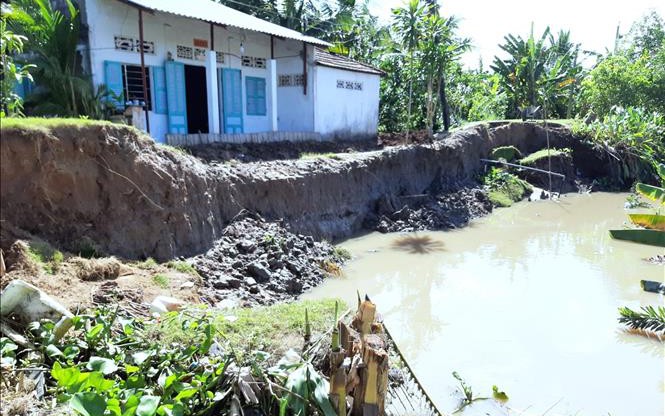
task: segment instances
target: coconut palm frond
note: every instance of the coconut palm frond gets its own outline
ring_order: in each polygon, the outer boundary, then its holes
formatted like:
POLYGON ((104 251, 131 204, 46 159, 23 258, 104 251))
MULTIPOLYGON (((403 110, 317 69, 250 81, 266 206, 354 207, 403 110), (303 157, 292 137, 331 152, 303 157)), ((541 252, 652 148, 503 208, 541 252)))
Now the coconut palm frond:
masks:
POLYGON ((619 308, 620 317, 618 319, 620 323, 624 324, 633 329, 654 332, 661 335, 665 335, 665 307, 660 306, 656 307, 650 306, 641 307, 641 311, 635 311, 627 307, 619 308))

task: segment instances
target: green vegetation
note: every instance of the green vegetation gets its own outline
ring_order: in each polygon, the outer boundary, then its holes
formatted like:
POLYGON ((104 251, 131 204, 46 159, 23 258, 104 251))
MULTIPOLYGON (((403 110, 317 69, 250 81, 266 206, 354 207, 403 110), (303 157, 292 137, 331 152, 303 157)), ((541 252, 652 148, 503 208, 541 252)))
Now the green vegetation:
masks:
POLYGON ((482 178, 483 182, 488 190, 488 197, 494 206, 503 207, 508 207, 521 200, 534 189, 526 182, 512 174, 511 174, 500 168, 491 168, 489 172, 482 178))
POLYGON ((337 260, 341 262, 349 261, 352 257, 351 253, 345 248, 344 248, 340 246, 335 246, 333 250, 333 257, 337 260))
MULTIPOLYGON (((222 334, 226 347, 234 353, 234 357, 240 364, 252 359, 254 353, 259 350, 274 355, 278 358, 289 348, 301 346, 305 328, 305 310, 307 310, 310 324, 315 331, 323 332, 333 325, 335 300, 320 300, 278 304, 266 307, 246 308, 241 308, 230 310, 211 316, 210 321, 214 328, 215 332, 222 334)), ((170 319, 164 319, 158 324, 149 328, 151 336, 161 340, 165 343, 183 343, 190 342, 195 339, 195 334, 188 328, 183 326, 183 322, 189 319, 188 314, 200 315, 203 311, 191 311, 186 314, 172 315, 170 319)))
POLYGON ((165 144, 160 143, 158 146, 166 150, 176 154, 183 155, 191 155, 191 153, 188 149, 178 146, 173 146, 165 144))
POLYGON ((3 3, 3 11, 0 17, 0 72, 2 76, 0 79, 0 118, 17 115, 22 115, 23 105, 22 99, 15 91, 15 85, 22 85, 24 81, 32 82, 32 76, 28 70, 35 68, 31 65, 21 65, 15 61, 14 56, 22 54, 27 37, 13 32, 7 26, 3 3))
POLYGON ((337 160, 341 160, 341 158, 338 154, 330 152, 328 153, 321 153, 305 152, 301 154, 300 155, 299 159, 319 159, 324 158, 337 160))
POLYGON ((60 118, 32 117, 19 118, 17 117, 8 117, 3 119, 1 125, 2 129, 18 128, 26 130, 35 130, 48 131, 57 128, 79 128, 89 126, 103 126, 112 124, 106 121, 88 119, 86 118, 60 118))
POLYGON ((147 259, 141 262, 136 263, 135 265, 139 268, 145 270, 149 270, 153 269, 158 266, 158 264, 152 257, 148 257, 147 259))
POLYGON ((56 274, 61 268, 62 264, 64 261, 64 254, 50 245, 44 242, 32 241, 29 245, 28 255, 32 261, 49 274, 56 274))
POLYGON ((170 280, 166 275, 162 274, 156 274, 152 276, 152 282, 156 285, 161 288, 166 289, 170 287, 170 280))
MULTIPOLYGON (((40 364, 51 370, 46 375, 49 396, 61 403, 67 403, 77 414, 86 415, 155 415, 200 415, 233 407, 234 396, 230 391, 245 388, 247 379, 238 378, 238 368, 234 364, 247 365, 251 375, 262 387, 259 406, 265 414, 276 414, 279 408, 301 409, 300 415, 317 409, 325 415, 333 414, 326 394, 320 395, 317 389, 327 389, 324 379, 309 363, 300 359, 277 363, 278 356, 271 360, 268 352, 253 349, 245 341, 242 334, 249 334, 249 340, 272 339, 275 347, 283 350, 291 337, 302 340, 305 307, 315 332, 325 332, 333 323, 334 300, 280 306, 256 310, 246 309, 228 312, 237 314, 237 320, 196 310, 167 314, 156 324, 118 315, 117 310, 101 309, 74 318, 72 330, 60 341, 53 341, 54 324, 48 321, 34 322, 27 336, 46 360, 40 364), (314 384, 311 393, 302 393, 310 382, 314 384), (304 397, 305 401, 289 391, 304 397), (269 363, 276 364, 268 370, 269 363)), ((23 348, 6 338, 1 338, 3 368, 21 370, 35 366, 23 348)))
POLYGON ((665 307, 661 306, 654 307, 652 306, 647 306, 645 307, 641 307, 641 311, 635 311, 627 307, 619 308, 619 322, 633 329, 638 330, 648 331, 665 336, 665 307))
POLYGON ((189 274, 193 276, 200 276, 196 270, 193 265, 185 261, 179 261, 173 260, 166 263, 167 267, 175 270, 181 273, 189 274))
POLYGON ((552 157, 558 157, 562 156, 566 157, 570 157, 571 150, 567 148, 559 149, 553 148, 551 149, 543 149, 528 155, 520 160, 519 159, 519 163, 523 165, 532 165, 538 161, 549 156, 552 157))
POLYGON ((257 311, 258 317, 252 317, 253 310, 234 311, 240 317, 236 321, 199 310, 191 310, 164 314, 157 324, 119 314, 119 309, 99 309, 73 317, 73 328, 60 340, 54 341, 54 323, 46 320, 31 323, 26 336, 33 345, 36 354, 6 338, 0 338, 3 371, 23 372, 36 367, 45 370, 46 400, 66 405, 76 414, 87 416, 107 415, 195 415, 216 414, 242 404, 240 400, 248 400, 240 392, 250 390, 259 397, 254 404, 264 414, 276 414, 287 409, 304 415, 316 411, 325 416, 334 415, 327 397, 327 383, 303 356, 277 362, 278 357, 269 360, 269 353, 253 349, 243 340, 242 333, 248 333, 251 339, 273 338, 275 344, 284 348, 290 334, 301 338, 305 305, 309 311, 313 329, 319 333, 326 331, 333 320, 334 302, 311 302, 257 311), (243 362, 237 360, 236 356, 243 356, 243 362), (253 390, 255 382, 261 390, 253 390))
POLYGON ((503 159, 507 162, 510 162, 520 158, 522 158, 522 154, 516 147, 512 146, 502 146, 493 149, 490 154, 490 158, 494 160, 499 160, 503 159))

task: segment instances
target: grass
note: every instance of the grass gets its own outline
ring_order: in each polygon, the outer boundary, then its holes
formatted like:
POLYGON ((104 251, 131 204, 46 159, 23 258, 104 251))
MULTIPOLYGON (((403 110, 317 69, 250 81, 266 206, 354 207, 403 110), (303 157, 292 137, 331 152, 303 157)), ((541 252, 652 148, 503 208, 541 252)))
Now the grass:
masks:
POLYGON ((166 263, 166 266, 171 269, 175 270, 181 273, 189 274, 195 276, 200 276, 194 266, 189 263, 184 261, 179 261, 173 260, 166 263))
POLYGON ((318 159, 325 158, 337 160, 341 160, 341 158, 338 154, 330 152, 328 153, 318 153, 307 152, 300 154, 300 159, 318 159))
POLYGON ((29 243, 29 249, 28 253, 32 261, 49 274, 54 274, 59 271, 64 261, 64 254, 60 251, 56 249, 44 242, 33 241, 29 243))
POLYGON ((488 197, 494 206, 503 207, 509 207, 515 202, 519 201, 534 188, 525 181, 512 174, 511 174, 500 168, 493 168, 484 176, 483 181, 488 189, 488 197))
POLYGON ((191 152, 187 149, 179 146, 175 146, 164 144, 158 144, 159 147, 176 154, 183 155, 191 155, 191 152))
POLYGON ((158 264, 152 257, 148 257, 147 259, 141 262, 136 263, 135 265, 139 268, 145 270, 150 270, 156 267, 158 264))
MULTIPOLYGON (((209 312, 215 315, 213 320, 215 329, 222 335, 227 348, 235 352, 237 357, 241 360, 250 358, 253 353, 258 350, 273 354, 274 361, 278 360, 285 351, 292 347, 298 348, 302 345, 305 323, 305 309, 307 309, 309 320, 313 334, 320 334, 326 332, 333 324, 334 320, 335 300, 331 299, 324 300, 310 300, 279 304, 263 307, 233 309, 221 312, 209 312)), ((173 319, 165 319, 150 329, 152 336, 156 337, 166 344, 173 342, 197 342, 191 338, 191 331, 177 315, 173 315, 173 319)), ((340 300, 339 306, 340 313, 346 309, 346 305, 340 300)), ((205 313, 201 310, 193 310, 188 313, 205 313)))
POLYGON ((166 275, 160 274, 156 274, 152 276, 152 279, 153 283, 159 287, 165 289, 169 288, 170 284, 170 280, 169 279, 166 275))
MULTIPOLYGON (((548 149, 543 149, 528 155, 520 160, 519 163, 523 165, 531 165, 540 160, 548 157, 548 149)), ((552 148, 549 151, 549 155, 553 157, 564 156, 570 156, 571 150, 567 148, 560 149, 552 148)))
POLYGON ((77 128, 89 126, 106 126, 114 124, 108 121, 87 119, 83 118, 44 118, 38 117, 16 118, 5 117, 1 119, 0 124, 2 129, 9 128, 15 128, 35 130, 47 130, 62 127, 77 127, 77 128))
POLYGON ((518 158, 521 158, 522 156, 521 152, 514 146, 502 146, 493 149, 490 154, 491 159, 497 160, 502 159, 507 160, 505 161, 510 162, 518 158))

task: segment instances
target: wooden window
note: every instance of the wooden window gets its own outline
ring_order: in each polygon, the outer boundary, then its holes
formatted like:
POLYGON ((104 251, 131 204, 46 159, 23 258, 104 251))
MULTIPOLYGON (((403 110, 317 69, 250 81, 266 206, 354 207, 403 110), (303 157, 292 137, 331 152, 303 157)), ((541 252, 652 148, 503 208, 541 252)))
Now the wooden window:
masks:
POLYGON ((139 103, 144 102, 148 110, 152 110, 151 103, 151 89, 150 74, 148 66, 145 69, 147 97, 144 94, 141 73, 141 67, 136 65, 122 65, 123 86, 124 98, 126 102, 132 102, 137 99, 139 103))
POLYGON ((265 116, 267 114, 266 103, 266 83, 265 78, 255 77, 246 77, 246 111, 247 115, 265 116))

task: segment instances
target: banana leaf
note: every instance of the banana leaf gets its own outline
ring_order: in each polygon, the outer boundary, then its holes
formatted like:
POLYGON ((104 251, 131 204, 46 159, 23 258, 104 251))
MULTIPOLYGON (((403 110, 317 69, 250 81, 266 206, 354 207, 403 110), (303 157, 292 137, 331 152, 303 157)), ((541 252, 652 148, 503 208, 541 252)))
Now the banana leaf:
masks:
POLYGON ((620 230, 609 230, 610 234, 614 239, 621 240, 630 241, 643 244, 661 247, 665 247, 665 232, 663 231, 639 229, 624 229, 620 230))
POLYGON ((649 229, 654 230, 665 231, 665 215, 649 214, 629 214, 630 220, 636 225, 649 229))
POLYGON ((636 191, 645 197, 654 201, 659 202, 665 206, 665 189, 658 187, 642 183, 636 183, 636 191))

